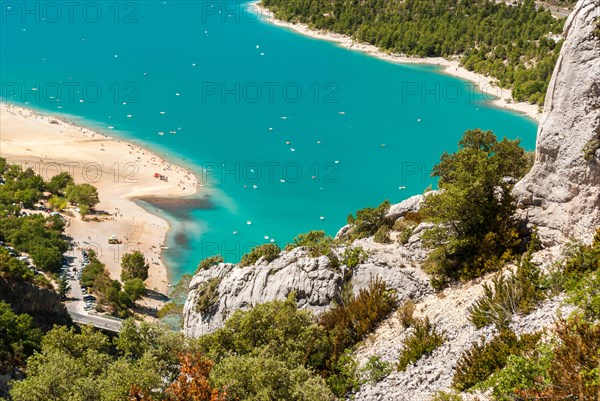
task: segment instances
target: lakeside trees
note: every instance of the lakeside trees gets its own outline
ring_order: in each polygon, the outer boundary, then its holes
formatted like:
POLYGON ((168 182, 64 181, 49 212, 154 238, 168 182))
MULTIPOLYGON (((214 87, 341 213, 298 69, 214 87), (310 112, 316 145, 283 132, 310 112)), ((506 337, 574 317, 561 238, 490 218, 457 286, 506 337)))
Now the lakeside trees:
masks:
POLYGON ((352 36, 357 40, 374 45, 386 51, 421 57, 444 57, 459 56, 461 64, 467 69, 495 78, 502 87, 512 88, 515 100, 543 104, 549 80, 556 62, 562 41, 556 42, 550 34, 561 34, 564 19, 554 19, 548 10, 537 6, 533 0, 526 0, 510 5, 489 0, 408 0, 400 2, 393 1, 369 0, 358 2, 343 0, 263 0, 263 5, 274 12, 276 17, 286 21, 305 23, 312 27, 352 36))

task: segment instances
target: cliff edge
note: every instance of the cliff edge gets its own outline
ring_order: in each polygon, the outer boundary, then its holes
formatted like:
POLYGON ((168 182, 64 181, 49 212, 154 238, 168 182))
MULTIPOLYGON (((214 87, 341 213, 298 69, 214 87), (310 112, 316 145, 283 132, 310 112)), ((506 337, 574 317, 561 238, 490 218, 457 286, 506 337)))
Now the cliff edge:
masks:
POLYGON ((580 0, 566 22, 564 32, 566 39, 561 50, 547 93, 543 116, 538 129, 535 163, 531 171, 515 186, 514 192, 521 210, 521 215, 530 225, 537 227, 540 237, 545 245, 555 245, 571 238, 585 242, 590 242, 596 227, 600 225, 600 30, 600 0, 580 0))

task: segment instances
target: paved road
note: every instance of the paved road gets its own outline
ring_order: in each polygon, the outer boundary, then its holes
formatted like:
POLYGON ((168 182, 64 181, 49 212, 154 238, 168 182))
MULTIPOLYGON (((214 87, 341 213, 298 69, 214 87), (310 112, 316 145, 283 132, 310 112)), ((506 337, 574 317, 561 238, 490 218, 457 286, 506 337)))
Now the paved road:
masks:
POLYGON ((570 15, 571 11, 567 8, 554 6, 543 1, 537 1, 536 3, 541 5, 548 9, 554 17, 562 18, 567 17, 570 15))
POLYGON ((73 275, 76 278, 68 281, 71 287, 69 295, 70 299, 66 304, 67 310, 74 322, 81 324, 89 324, 100 329, 116 332, 120 331, 123 321, 120 319, 96 315, 88 313, 84 308, 83 294, 81 290, 80 282, 77 279, 77 274, 82 268, 82 257, 81 252, 77 250, 74 257, 69 266, 69 274, 73 275), (73 267, 76 267, 76 272, 73 272, 73 267))

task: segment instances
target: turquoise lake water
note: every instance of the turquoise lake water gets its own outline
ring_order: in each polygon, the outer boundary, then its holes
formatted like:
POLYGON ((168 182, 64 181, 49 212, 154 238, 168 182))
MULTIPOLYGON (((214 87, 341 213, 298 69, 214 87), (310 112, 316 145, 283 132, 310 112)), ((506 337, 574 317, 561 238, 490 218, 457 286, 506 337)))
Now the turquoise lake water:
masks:
MULTIPOLYGON (((201 207, 158 211, 169 216, 174 227, 168 239, 169 251, 165 252, 172 282, 182 274, 193 272, 201 259, 217 252, 234 262, 254 245, 274 240, 283 246, 301 232, 319 228, 332 235, 345 223, 347 214, 361 208, 377 205, 386 198, 395 203, 434 184, 428 173, 444 151, 453 151, 464 130, 473 128, 492 129, 499 137, 521 138, 526 149, 534 149, 537 123, 520 115, 491 107, 468 83, 436 72, 435 67, 396 65, 341 48, 332 43, 307 38, 254 17, 241 2, 178 1, 80 2, 77 8, 43 6, 46 2, 27 2, 31 9, 23 11, 21 2, 3 2, 0 36, 0 76, 3 99, 45 111, 64 113, 76 121, 108 133, 137 141, 194 169, 208 189, 201 192, 208 197, 201 207)), ((108 154, 106 164, 113 165, 108 154)))

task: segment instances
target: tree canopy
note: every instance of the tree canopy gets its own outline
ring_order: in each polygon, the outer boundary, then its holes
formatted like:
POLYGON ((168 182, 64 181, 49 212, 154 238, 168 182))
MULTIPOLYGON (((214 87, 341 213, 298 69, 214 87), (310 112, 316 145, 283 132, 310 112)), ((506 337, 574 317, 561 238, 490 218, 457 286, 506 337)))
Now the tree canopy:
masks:
POLYGON ((453 154, 444 153, 439 164, 434 167, 432 175, 438 177, 440 192, 426 197, 421 213, 427 219, 437 225, 424 234, 425 243, 434 248, 427 261, 428 268, 433 275, 433 283, 438 286, 443 285, 447 280, 474 278, 488 271, 495 270, 508 255, 519 246, 518 223, 514 216, 515 206, 511 191, 514 182, 525 174, 530 166, 525 152, 519 145, 519 141, 504 139, 500 142, 491 131, 467 130, 459 143, 459 150, 453 154))
POLYGON ((356 39, 376 46, 386 51, 424 57, 444 57, 459 56, 461 64, 467 69, 496 78, 502 87, 512 88, 515 100, 543 104, 547 87, 557 59, 562 41, 556 42, 551 38, 551 33, 560 35, 565 19, 555 19, 547 9, 537 6, 533 0, 520 1, 512 4, 489 0, 407 0, 403 1, 381 0, 350 1, 346 0, 263 0, 263 5, 274 12, 277 18, 287 21, 305 23, 314 28, 349 35, 356 39))

